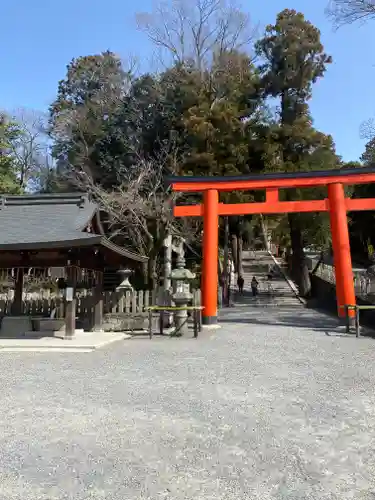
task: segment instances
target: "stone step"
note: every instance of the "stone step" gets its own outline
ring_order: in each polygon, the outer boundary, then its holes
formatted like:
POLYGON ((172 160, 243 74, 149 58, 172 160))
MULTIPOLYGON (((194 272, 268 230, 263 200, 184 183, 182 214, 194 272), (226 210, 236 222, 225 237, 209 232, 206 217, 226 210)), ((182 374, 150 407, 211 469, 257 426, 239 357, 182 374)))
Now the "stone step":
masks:
POLYGON ((247 307, 252 307, 256 305, 259 307, 268 307, 272 305, 280 307, 292 307, 301 306, 300 302, 291 288, 289 284, 285 279, 282 273, 268 281, 267 276, 269 269, 275 265, 273 258, 266 252, 252 252, 246 251, 243 257, 243 265, 244 271, 243 275, 244 281, 244 295, 240 295, 235 292, 233 296, 235 304, 247 307), (255 300, 251 294, 251 280, 254 275, 259 283, 259 294, 255 300), (270 293, 268 293, 268 287, 270 287, 270 293))

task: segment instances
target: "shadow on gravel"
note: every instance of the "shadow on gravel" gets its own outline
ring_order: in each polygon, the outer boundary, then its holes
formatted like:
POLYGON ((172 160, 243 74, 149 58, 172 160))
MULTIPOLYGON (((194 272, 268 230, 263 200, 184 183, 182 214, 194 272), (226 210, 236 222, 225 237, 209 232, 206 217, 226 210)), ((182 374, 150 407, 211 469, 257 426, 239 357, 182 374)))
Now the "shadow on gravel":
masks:
MULTIPOLYGON (((286 326, 304 328, 321 331, 325 331, 339 329, 340 327, 336 322, 330 321, 328 317, 327 320, 323 321, 318 320, 304 319, 296 315, 280 315, 278 314, 276 319, 264 319, 264 317, 260 319, 252 317, 243 318, 236 318, 232 317, 230 318, 223 316, 219 319, 221 323, 231 323, 252 324, 274 326, 286 326)), ((264 316, 264 311, 262 311, 262 316, 264 316)))
MULTIPOLYGON (((262 317, 257 318, 255 311, 251 316, 245 317, 226 317, 225 314, 220 317, 220 324, 231 323, 249 324, 269 326, 283 326, 307 329, 317 332, 323 332, 328 336, 336 336, 352 338, 352 335, 349 335, 343 332, 343 326, 339 324, 336 319, 322 313, 321 317, 315 315, 305 314, 301 314, 301 310, 295 312, 281 313, 275 307, 274 311, 268 311, 268 319, 264 317, 265 310, 258 312, 262 317)), ((374 336, 372 335, 366 334, 366 336, 374 336)))

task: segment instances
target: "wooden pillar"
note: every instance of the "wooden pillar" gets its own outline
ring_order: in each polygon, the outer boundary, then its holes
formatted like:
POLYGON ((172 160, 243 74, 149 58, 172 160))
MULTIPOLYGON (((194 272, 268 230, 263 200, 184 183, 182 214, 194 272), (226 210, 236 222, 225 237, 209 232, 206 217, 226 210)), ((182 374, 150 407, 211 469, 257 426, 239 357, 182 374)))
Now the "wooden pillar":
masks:
POLYGON ((74 267, 70 265, 66 267, 67 281, 67 287, 73 289, 73 293, 72 297, 65 297, 65 339, 71 339, 75 335, 76 321, 76 300, 75 296, 76 276, 76 271, 74 267), (73 300, 66 300, 71 299, 73 300))
POLYGON ((202 303, 203 307, 202 322, 203 325, 215 325, 217 321, 218 277, 218 191, 211 189, 204 192, 203 241, 203 258, 202 281, 202 303))
POLYGON ((97 271, 97 279, 95 284, 94 295, 94 319, 93 330, 101 330, 103 323, 104 296, 103 293, 103 273, 97 271))
POLYGON ((15 285, 13 302, 12 307, 12 314, 16 316, 22 315, 23 311, 23 295, 24 273, 24 269, 21 267, 17 269, 15 285))
MULTIPOLYGON (((337 183, 328 185, 328 194, 330 210, 330 217, 332 236, 336 286, 337 304, 339 317, 346 317, 345 305, 355 305, 356 301, 350 248, 349 235, 347 217, 344 188, 341 183, 337 183)), ((349 311, 349 316, 354 317, 355 311, 349 311)))

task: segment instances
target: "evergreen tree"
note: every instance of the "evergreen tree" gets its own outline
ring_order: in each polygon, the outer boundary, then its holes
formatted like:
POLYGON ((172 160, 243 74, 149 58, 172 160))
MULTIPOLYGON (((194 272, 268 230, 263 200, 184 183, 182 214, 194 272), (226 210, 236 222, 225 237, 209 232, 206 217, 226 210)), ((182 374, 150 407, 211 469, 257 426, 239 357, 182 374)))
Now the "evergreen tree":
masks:
MULTIPOLYGON (((280 106, 276 123, 268 130, 271 137, 268 141, 279 146, 272 150, 274 157, 273 168, 283 171, 297 171, 321 168, 327 169, 339 166, 338 158, 335 154, 332 138, 321 133, 313 128, 308 103, 311 98, 313 84, 324 75, 327 66, 331 61, 331 57, 326 54, 320 40, 320 31, 302 16, 304 15, 293 10, 286 9, 278 14, 275 25, 267 26, 264 36, 256 45, 258 55, 262 58, 263 63, 260 68, 261 76, 261 85, 265 97, 279 98, 280 106)), ((307 296, 311 288, 308 269, 303 249, 306 242, 306 232, 303 228, 308 227, 308 220, 317 220, 317 215, 312 219, 305 215, 289 214, 288 218, 293 256, 293 267, 299 286, 301 295, 307 296)), ((290 189, 286 194, 286 199, 300 199, 301 192, 290 189)), ((314 223, 315 228, 322 225, 314 223)))
POLYGON ((54 141, 54 155, 57 160, 58 174, 70 190, 74 185, 74 178, 83 171, 95 182, 99 182, 103 185, 114 185, 117 180, 117 162, 107 164, 102 157, 107 155, 107 148, 112 144, 108 139, 113 119, 121 108, 125 96, 129 86, 129 75, 123 70, 120 60, 112 53, 108 51, 98 55, 86 56, 73 59, 67 67, 67 73, 65 78, 59 82, 57 96, 55 100, 50 107, 50 134, 54 141))

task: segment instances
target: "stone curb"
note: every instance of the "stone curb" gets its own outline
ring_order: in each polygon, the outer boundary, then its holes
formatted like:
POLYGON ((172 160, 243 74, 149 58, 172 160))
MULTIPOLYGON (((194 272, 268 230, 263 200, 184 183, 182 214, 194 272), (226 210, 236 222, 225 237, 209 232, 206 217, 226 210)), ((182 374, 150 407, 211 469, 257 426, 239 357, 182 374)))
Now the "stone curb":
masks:
POLYGON ((80 352, 82 353, 95 351, 115 342, 126 340, 131 338, 131 336, 122 332, 115 335, 103 335, 103 338, 88 340, 90 341, 83 341, 80 339, 75 338, 67 340, 54 339, 50 338, 43 339, 28 339, 24 338, 16 339, 0 339, 0 354, 4 352, 80 352))

